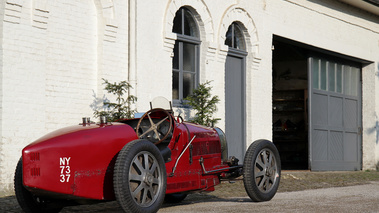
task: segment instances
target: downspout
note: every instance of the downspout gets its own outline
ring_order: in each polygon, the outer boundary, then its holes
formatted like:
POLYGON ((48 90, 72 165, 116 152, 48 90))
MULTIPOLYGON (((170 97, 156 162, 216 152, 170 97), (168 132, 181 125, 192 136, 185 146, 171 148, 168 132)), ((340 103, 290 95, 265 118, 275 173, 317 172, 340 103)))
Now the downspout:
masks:
MULTIPOLYGON (((2 156, 5 150, 3 150, 3 123, 3 92, 4 94, 3 85, 4 85, 3 74, 4 70, 3 69, 4 65, 3 40, 3 31, 4 17, 5 1, 0 2, 0 156, 2 156)), ((0 158, 0 164, 4 166, 4 158, 0 158)), ((4 194, 5 190, 6 189, 2 188, 0 190, 0 194, 4 194)), ((0 178, 0 182, 1 181, 5 180, 1 177, 0 178)))
MULTIPOLYGON (((136 48, 136 21, 137 23, 136 16, 136 1, 134 0, 128 0, 128 77, 127 81, 132 85, 133 89, 128 88, 128 95, 132 95, 132 91, 134 93, 133 95, 137 97, 137 82, 136 78, 137 74, 136 69, 137 71, 136 58, 137 51, 136 48)), ((128 107, 132 108, 132 105, 128 107)))
POLYGON ((94 1, 96 9, 97 16, 96 17, 97 30, 96 37, 97 35, 96 42, 96 52, 97 50, 96 59, 96 65, 95 70, 97 71, 96 76, 96 91, 93 91, 95 100, 96 101, 100 100, 100 98, 98 98, 103 96, 102 82, 102 78, 104 78, 103 73, 103 52, 104 28, 104 20, 105 18, 103 14, 103 7, 100 1, 94 1))

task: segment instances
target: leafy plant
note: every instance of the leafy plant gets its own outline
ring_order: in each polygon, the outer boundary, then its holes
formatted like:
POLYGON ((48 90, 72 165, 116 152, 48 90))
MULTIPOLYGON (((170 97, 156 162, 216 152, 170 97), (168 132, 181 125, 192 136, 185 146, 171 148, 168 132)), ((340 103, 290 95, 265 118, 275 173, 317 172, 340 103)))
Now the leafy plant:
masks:
POLYGON ((94 109, 94 117, 106 116, 109 121, 115 121, 121 119, 128 118, 132 118, 137 111, 135 109, 131 109, 131 105, 137 101, 137 97, 128 94, 128 91, 133 87, 126 81, 117 82, 111 83, 107 79, 103 79, 105 87, 104 89, 109 93, 116 96, 116 103, 111 102, 107 99, 103 99, 103 110, 94 109), (127 93, 127 97, 125 99, 124 97, 127 93))
POLYGON ((217 103, 220 101, 217 95, 212 97, 211 92, 212 86, 211 88, 210 83, 212 81, 206 81, 205 83, 201 84, 195 89, 193 90, 192 94, 186 97, 185 100, 187 100, 186 104, 192 107, 196 112, 196 116, 191 122, 197 123, 203 125, 212 125, 216 124, 219 119, 220 121, 220 118, 213 118, 213 114, 217 111, 217 103))

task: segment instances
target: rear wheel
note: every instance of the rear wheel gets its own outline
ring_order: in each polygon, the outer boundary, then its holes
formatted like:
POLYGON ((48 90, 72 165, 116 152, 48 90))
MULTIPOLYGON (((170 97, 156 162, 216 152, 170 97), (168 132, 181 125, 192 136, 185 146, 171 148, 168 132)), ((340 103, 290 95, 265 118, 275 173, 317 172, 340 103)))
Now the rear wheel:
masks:
POLYGON ((16 197, 19 204, 23 211, 27 213, 54 213, 58 212, 63 208, 55 206, 54 207, 54 202, 50 200, 39 197, 34 195, 24 187, 23 182, 22 157, 18 163, 16 168, 14 180, 14 184, 16 197))
POLYGON ((125 145, 118 155, 114 170, 114 188, 116 199, 125 212, 157 212, 159 209, 165 197, 166 185, 166 171, 164 161, 157 147, 149 141, 145 140, 135 140, 125 145))
POLYGON ((276 193, 279 186, 281 171, 281 166, 280 161, 279 154, 277 149, 273 143, 267 140, 259 140, 252 143, 246 153, 244 161, 243 170, 243 178, 245 189, 250 198, 254 201, 258 202, 267 201, 272 199, 276 193))

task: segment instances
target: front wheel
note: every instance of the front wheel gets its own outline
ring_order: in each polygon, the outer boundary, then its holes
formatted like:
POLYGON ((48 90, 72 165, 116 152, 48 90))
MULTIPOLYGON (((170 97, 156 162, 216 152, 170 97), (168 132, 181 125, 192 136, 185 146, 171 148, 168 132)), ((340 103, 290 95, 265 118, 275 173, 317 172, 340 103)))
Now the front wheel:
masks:
POLYGON ((158 211, 164 199, 166 190, 166 183, 167 179, 165 166, 163 158, 160 153, 159 149, 152 143, 146 140, 135 140, 125 145, 118 155, 114 169, 114 190, 117 201, 125 212, 141 212, 145 213, 158 211))
POLYGON ((281 165, 280 160, 279 153, 277 149, 273 143, 267 140, 259 140, 252 143, 246 153, 244 161, 243 170, 243 180, 246 192, 253 201, 257 202, 268 201, 272 199, 276 193, 279 186, 281 171, 281 165))

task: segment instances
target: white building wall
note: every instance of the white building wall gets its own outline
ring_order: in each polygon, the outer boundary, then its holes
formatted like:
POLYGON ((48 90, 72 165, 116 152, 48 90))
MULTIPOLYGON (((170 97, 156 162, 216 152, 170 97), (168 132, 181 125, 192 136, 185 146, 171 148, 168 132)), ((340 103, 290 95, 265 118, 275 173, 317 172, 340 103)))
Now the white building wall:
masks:
MULTIPOLYGON (((224 121, 225 110, 224 103, 224 73, 227 48, 224 44, 225 33, 229 25, 234 21, 240 22, 246 29, 248 55, 246 65, 246 148, 253 141, 260 138, 272 139, 272 43, 273 35, 277 35, 313 46, 369 61, 376 62, 363 68, 363 98, 362 102, 363 126, 363 169, 373 169, 379 161, 379 117, 379 64, 379 35, 378 17, 368 14, 336 1, 319 1, 331 7, 305 0, 229 0, 220 2, 208 0, 131 1, 123 0, 36 0, 32 1, 14 0, 8 0, 0 2, 0 66, 0 95, 1 99, 0 128, 0 194, 11 194, 13 189, 13 172, 24 146, 50 131, 61 127, 79 123, 82 116, 91 116, 93 112, 90 105, 104 97, 102 78, 112 81, 130 80, 134 88, 131 93, 138 96, 137 110, 143 112, 149 109, 149 103, 155 96, 163 96, 170 100, 172 84, 172 51, 176 37, 172 32, 172 22, 176 11, 182 6, 189 6, 194 13, 199 24, 201 37, 200 66, 200 83, 212 79, 213 93, 221 98, 216 116, 222 119, 218 124, 221 128, 225 128, 224 121)), ((177 111, 188 112, 178 107, 177 111)))
POLYGON ((376 90, 375 79, 375 63, 363 67, 362 72, 362 83, 363 81, 362 90, 362 125, 363 123, 362 140, 363 145, 362 150, 362 159, 363 169, 375 169, 379 162, 378 147, 378 138, 377 125, 376 127, 378 121, 377 114, 378 111, 375 111, 375 95, 377 96, 378 94, 376 90))
POLYGON ((46 129, 49 131, 60 128, 64 125, 69 125, 76 124, 82 117, 91 115, 88 107, 92 100, 91 94, 96 85, 97 51, 97 31, 96 8, 93 2, 87 1, 55 1, 48 4, 49 12, 48 25, 46 31, 46 38, 41 42, 46 44, 44 69, 40 72, 45 72, 46 78, 40 79, 45 81, 44 89, 45 95, 46 129))
MULTIPOLYGON (((94 1, 97 9, 95 20, 96 28, 93 36, 96 40, 93 53, 96 54, 96 60, 94 63, 96 72, 94 73, 95 77, 95 88, 92 92, 92 100, 91 107, 92 109, 97 108, 94 106, 100 107, 104 98, 107 99, 114 100, 111 96, 104 91, 104 83, 103 79, 105 79, 112 83, 130 79, 128 71, 130 65, 128 56, 129 48, 128 40, 129 38, 129 18, 128 1, 122 0, 107 1, 99 0, 94 1)), ((92 116, 92 111, 91 113, 86 116, 92 116)))
POLYGON ((77 0, 73 1, 57 0, 53 1, 39 0, 31 1, 11 0, 1 2, 1 47, 1 128, 0 155, 0 194, 11 194, 13 190, 13 176, 16 164, 21 155, 21 149, 34 140, 53 130, 66 126, 81 123, 81 117, 91 117, 93 112, 90 106, 96 98, 101 98, 104 92, 101 78, 105 78, 113 82, 127 79, 128 25, 127 1, 77 0))
POLYGON ((4 186, 4 190, 8 192, 12 190, 13 171, 20 156, 20 150, 30 140, 37 137, 45 131, 45 54, 46 46, 43 40, 46 36, 45 29, 33 26, 31 20, 32 4, 25 4, 21 1, 3 2, 3 12, 4 14, 2 24, 2 77, 1 81, 2 93, 1 147, 0 152, 1 161, 0 166, 0 184, 4 186))
POLYGON ((375 66, 375 83, 375 87, 371 89, 376 92, 374 92, 375 100, 375 116, 373 116, 375 120, 376 125, 375 126, 374 134, 376 138, 375 143, 376 141, 375 150, 375 156, 376 168, 379 172, 379 55, 378 57, 375 66), (375 133, 376 130, 376 135, 375 133))

